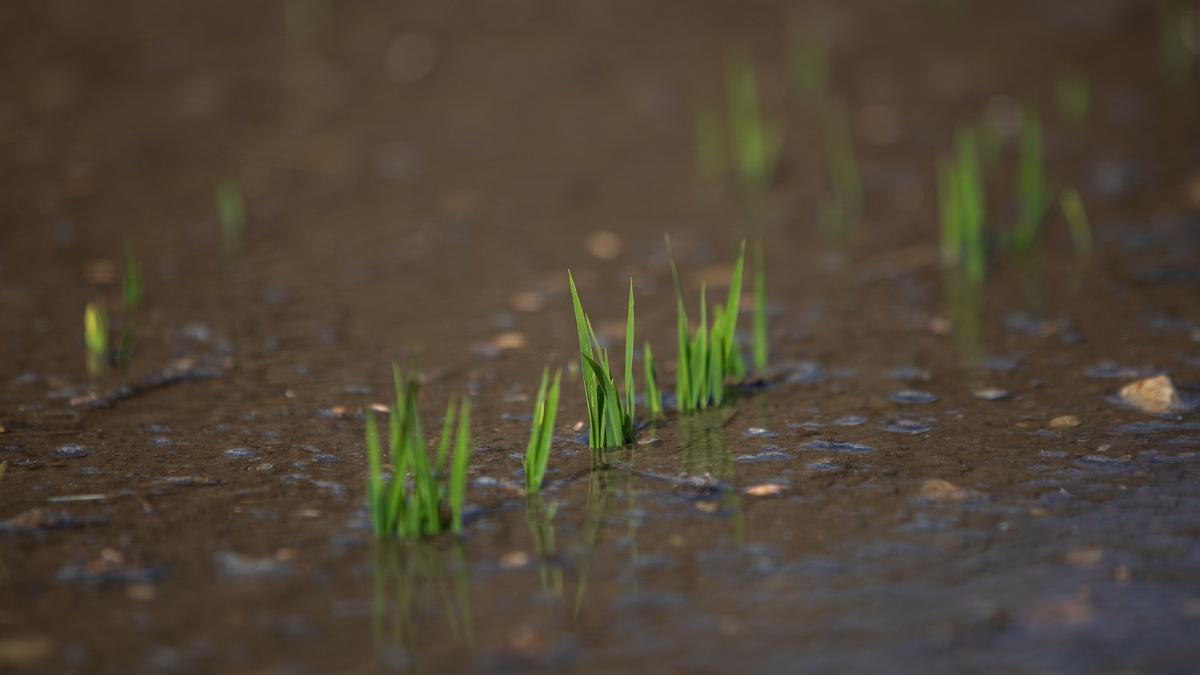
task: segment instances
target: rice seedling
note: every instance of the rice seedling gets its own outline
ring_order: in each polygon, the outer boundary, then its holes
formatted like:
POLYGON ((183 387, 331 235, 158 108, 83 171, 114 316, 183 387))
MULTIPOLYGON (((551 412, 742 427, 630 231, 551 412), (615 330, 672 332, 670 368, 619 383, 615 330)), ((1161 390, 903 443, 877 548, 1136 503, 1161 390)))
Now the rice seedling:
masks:
POLYGON ((819 213, 823 228, 829 234, 840 235, 858 219, 862 208, 863 192, 857 164, 855 159, 848 115, 845 104, 835 97, 825 100, 821 110, 822 127, 825 146, 828 174, 832 190, 832 201, 825 201, 819 213))
POLYGON ((956 134, 956 149, 953 158, 942 157, 937 166, 937 180, 941 234, 941 259, 944 267, 960 267, 972 280, 981 280, 985 274, 984 226, 985 212, 985 192, 976 137, 974 131, 968 127, 961 127, 956 134))
POLYGON ((544 368, 536 399, 531 431, 524 458, 525 488, 526 492, 532 494, 540 491, 547 467, 559 401, 561 378, 561 370, 556 372, 552 384, 550 384, 548 368, 544 368))
POLYGON ((733 168, 747 204, 752 211, 757 210, 774 177, 783 144, 783 133, 781 128, 765 119, 761 112, 756 72, 750 58, 741 50, 732 50, 727 59, 727 99, 730 143, 733 168))
POLYGON ((235 182, 227 178, 219 182, 215 189, 215 198, 219 220, 221 228, 223 245, 227 254, 232 254, 240 251, 244 239, 247 220, 244 197, 235 182))
POLYGON ((388 443, 394 473, 389 480, 383 476, 383 459, 378 428, 373 411, 366 411, 366 436, 368 463, 367 500, 375 534, 411 538, 436 535, 448 529, 456 534, 463 530, 462 513, 465 504, 466 474, 470 456, 470 404, 465 398, 456 410, 453 400, 448 403, 434 460, 431 464, 418 406, 419 385, 415 379, 407 380, 395 365, 393 371, 397 399, 389 414, 388 443), (453 437, 454 452, 447 475, 446 466, 453 437))
POLYGON ((655 420, 663 418, 663 400, 662 393, 658 385, 658 378, 656 365, 649 342, 644 343, 643 357, 644 375, 646 393, 645 399, 651 420, 655 420))
POLYGON ((84 326, 84 332, 88 374, 94 377, 103 372, 108 364, 109 354, 108 318, 107 313, 102 305, 95 303, 90 303, 85 307, 84 326))
POLYGON ((814 98, 824 95, 827 91, 830 78, 830 68, 828 48, 824 40, 812 33, 800 33, 792 40, 789 62, 791 77, 794 87, 803 95, 814 98))
POLYGON ((1086 124, 1090 113, 1091 93, 1090 82, 1082 72, 1072 69, 1061 72, 1055 83, 1054 94, 1055 106, 1060 118, 1075 126, 1082 126, 1086 124))
POLYGON ((708 179, 719 179, 725 176, 728 170, 728 161, 726 147, 726 134, 721 113, 717 109, 706 107, 697 112, 693 121, 693 142, 696 165, 701 176, 708 179))
POLYGON ((1059 206, 1068 224, 1073 244, 1076 252, 1084 256, 1090 256, 1093 248, 1093 237, 1089 221, 1080 196, 1077 190, 1072 188, 1066 190, 1060 195, 1059 206))
POLYGON ((624 360, 624 397, 619 396, 612 373, 607 350, 601 348, 590 321, 583 309, 573 277, 568 271, 569 283, 579 343, 582 375, 588 412, 589 432, 589 447, 594 449, 621 446, 631 443, 634 437, 634 408, 635 386, 633 378, 634 321, 634 296, 632 279, 630 283, 627 308, 624 360))
POLYGON ((769 342, 767 312, 766 277, 765 255, 761 238, 755 244, 754 296, 755 304, 753 322, 753 361, 755 369, 761 372, 767 367, 769 359, 769 342))
MULTIPOLYGON (((669 255, 671 271, 676 289, 678 346, 676 392, 676 405, 680 411, 693 411, 721 404, 726 397, 726 379, 744 375, 745 367, 736 340, 736 330, 740 305, 745 249, 744 241, 740 247, 725 306, 715 307, 713 322, 709 326, 706 288, 702 285, 700 295, 699 322, 695 335, 691 334, 679 277, 673 257, 669 255)), ((668 239, 667 246, 670 255, 670 244, 668 239)))
POLYGON ((1017 172, 1017 220, 1014 228, 1012 244, 1017 253, 1024 254, 1031 250, 1052 200, 1051 194, 1046 184, 1042 130, 1037 111, 1027 110, 1022 128, 1019 150, 1017 172))

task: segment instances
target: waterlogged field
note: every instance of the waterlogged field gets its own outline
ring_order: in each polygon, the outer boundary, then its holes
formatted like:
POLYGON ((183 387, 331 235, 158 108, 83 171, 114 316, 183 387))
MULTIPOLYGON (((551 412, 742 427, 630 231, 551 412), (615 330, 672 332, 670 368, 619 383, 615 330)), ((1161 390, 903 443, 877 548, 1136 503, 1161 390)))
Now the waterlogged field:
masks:
POLYGON ((0 672, 928 672, 1191 673, 1200 658, 1200 114, 1197 7, 1189 2, 581 2, 121 2, 17 2, 3 10, 0 70, 10 94, 0 105, 0 310, 0 672))

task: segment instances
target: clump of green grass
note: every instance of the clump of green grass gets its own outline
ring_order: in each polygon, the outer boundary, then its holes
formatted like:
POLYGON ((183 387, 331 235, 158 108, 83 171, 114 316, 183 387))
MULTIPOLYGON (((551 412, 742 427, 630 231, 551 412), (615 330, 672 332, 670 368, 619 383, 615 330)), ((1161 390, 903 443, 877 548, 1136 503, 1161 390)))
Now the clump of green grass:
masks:
POLYGON ((590 321, 583 309, 573 277, 568 271, 569 283, 578 336, 581 360, 581 371, 585 392, 589 426, 589 446, 594 449, 624 446, 634 441, 634 410, 635 384, 633 378, 634 321, 634 296, 632 279, 630 283, 627 308, 624 360, 624 397, 619 395, 611 369, 607 350, 601 348, 590 321))
POLYGON ((1014 230, 1012 244, 1017 253, 1024 254, 1032 249, 1041 225, 1052 202, 1051 192, 1047 186, 1044 165, 1044 156, 1042 128, 1036 111, 1031 109, 1026 111, 1019 147, 1017 174, 1017 219, 1014 230))
POLYGON ((783 145, 783 133, 781 128, 764 117, 761 110, 756 72, 752 61, 742 50, 732 50, 727 59, 726 80, 730 146, 734 171, 747 203, 752 210, 756 210, 774 178, 783 145))
POLYGON ((650 344, 647 340, 644 344, 643 356, 644 378, 646 392, 645 396, 646 406, 649 410, 649 415, 652 420, 662 419, 664 413, 662 393, 658 385, 658 377, 656 363, 653 356, 650 344))
POLYGON ((702 286, 700 295, 699 323, 695 333, 691 334, 679 277, 673 256, 670 257, 670 266, 676 289, 678 346, 676 392, 676 405, 680 411, 693 411, 720 405, 726 397, 726 379, 745 375, 745 366, 736 342, 736 330, 740 306, 745 250, 744 241, 740 247, 725 306, 715 307, 712 325, 708 325, 706 289, 702 286))
POLYGON ((943 157, 937 164, 938 195, 941 232, 941 259, 944 266, 962 269, 969 279, 982 280, 986 271, 984 233, 985 211, 985 190, 980 163, 979 149, 974 131, 968 127, 961 127, 956 134, 956 148, 953 157, 943 157))
POLYGON ((1055 105, 1060 118, 1075 126, 1082 126, 1086 124, 1090 113, 1091 97, 1091 85, 1086 75, 1076 69, 1069 69, 1060 73, 1055 83, 1054 94, 1055 105))
POLYGON ((941 256, 944 267, 961 268, 969 279, 983 280, 986 270, 984 243, 985 192, 982 169, 979 165, 979 150, 976 134, 970 127, 963 126, 955 134, 954 156, 944 157, 937 162, 937 199, 941 225, 941 256))
POLYGON ((769 342, 767 313, 766 270, 765 255, 761 238, 755 244, 754 296, 755 304, 753 322, 753 361, 755 369, 761 372, 767 367, 769 359, 769 342))
POLYGON ((233 180, 227 178, 220 181, 215 188, 215 200, 222 233, 222 242, 227 254, 237 253, 241 248, 244 240, 247 220, 245 202, 242 192, 233 180))
POLYGON ((822 104, 821 115, 829 179, 833 193, 818 206, 818 218, 823 230, 830 235, 840 236, 856 222, 861 212, 863 197, 863 190, 853 148, 853 142, 846 105, 839 99, 829 98, 822 104))
POLYGON ((383 458, 378 428, 373 411, 366 411, 366 437, 368 462, 367 498, 373 529, 377 535, 413 538, 436 535, 447 530, 458 534, 463 528, 462 514, 465 503, 467 469, 470 458, 470 404, 465 398, 456 409, 453 399, 448 404, 436 452, 431 462, 426 443, 418 405, 419 385, 415 378, 407 379, 393 366, 396 400, 389 414, 388 442, 393 471, 390 480, 383 476, 383 458), (454 449, 452 461, 449 457, 452 440, 454 449))
POLYGON ((1090 224, 1080 196, 1077 190, 1072 188, 1064 191, 1060 196, 1059 202, 1060 208, 1068 224, 1075 251, 1084 256, 1090 256, 1093 246, 1093 239, 1090 224))
POLYGON ((561 371, 557 371, 551 385, 548 370, 544 368, 536 399, 531 431, 524 458, 525 488, 526 492, 532 494, 540 491, 547 468, 559 402, 561 378, 561 371))
POLYGON ((105 370, 109 362, 109 325, 107 313, 102 304, 90 303, 85 307, 84 324, 84 332, 88 374, 95 377, 105 370))

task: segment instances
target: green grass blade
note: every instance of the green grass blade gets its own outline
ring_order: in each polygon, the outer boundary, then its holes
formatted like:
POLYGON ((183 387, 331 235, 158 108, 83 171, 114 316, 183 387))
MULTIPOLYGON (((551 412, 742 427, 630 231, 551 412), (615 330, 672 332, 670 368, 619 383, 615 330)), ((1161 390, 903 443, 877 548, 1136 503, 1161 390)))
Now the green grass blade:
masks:
POLYGON ((663 414, 662 394, 658 387, 656 367, 650 344, 647 340, 644 344, 643 358, 646 404, 649 409, 651 419, 660 419, 663 414))
POLYGON ((526 491, 531 493, 539 490, 541 484, 536 475, 539 467, 540 459, 539 455, 542 445, 541 439, 545 426, 544 422, 546 413, 546 398, 549 381, 548 367, 544 367, 535 401, 534 413, 531 425, 530 436, 526 449, 523 467, 525 475, 525 485, 526 491))
POLYGON ((377 424, 374 413, 369 408, 366 412, 366 438, 368 465, 367 496, 368 507, 374 532, 382 535, 386 522, 386 515, 383 511, 384 507, 381 450, 377 424))
POLYGON ((445 471, 451 441, 450 436, 454 427, 455 415, 455 409, 451 401, 447 408, 438 442, 435 466, 435 473, 441 473, 445 471))
POLYGON ((1060 207, 1068 223, 1074 247, 1077 253, 1084 256, 1090 256, 1093 249, 1093 239, 1091 227, 1081 198, 1077 190, 1072 188, 1065 191, 1060 197, 1060 207))
POLYGON ((746 245, 744 240, 740 245, 739 252, 734 271, 729 288, 725 311, 725 319, 728 323, 727 330, 723 331, 723 341, 721 347, 723 351, 722 359, 727 363, 732 363, 735 350, 739 349, 736 343, 736 331, 738 320, 743 282, 744 261, 746 245))
POLYGON ((594 447, 599 447, 599 429, 601 422, 599 418, 598 389, 596 378, 587 365, 587 360, 593 357, 592 344, 594 339, 589 320, 584 312, 572 274, 568 271, 569 283, 580 351, 581 361, 581 377, 583 381, 586 404, 588 410, 589 426, 589 446, 594 447))
POLYGON ((760 238, 755 245, 754 299, 755 303, 753 332, 754 336, 753 361, 755 369, 760 372, 767 368, 769 359, 769 331, 767 313, 766 267, 762 241, 760 238))
POLYGON ((627 316, 625 336, 624 369, 625 404, 623 413, 625 432, 625 437, 632 437, 633 433, 635 410, 635 381, 633 377, 633 365, 635 324, 634 293, 633 281, 631 278, 629 289, 627 308, 627 316))
POLYGON ((453 464, 450 476, 449 495, 451 514, 451 528, 454 533, 460 533, 463 528, 462 516, 465 502, 467 475, 471 452, 470 443, 470 405, 468 400, 464 399, 460 407, 458 430, 456 436, 453 464))

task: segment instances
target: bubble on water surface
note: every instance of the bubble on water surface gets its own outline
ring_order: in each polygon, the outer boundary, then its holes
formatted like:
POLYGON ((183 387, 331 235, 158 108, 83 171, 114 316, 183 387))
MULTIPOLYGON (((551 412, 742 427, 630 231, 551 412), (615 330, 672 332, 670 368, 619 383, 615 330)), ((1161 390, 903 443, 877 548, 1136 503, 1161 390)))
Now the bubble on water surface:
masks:
POLYGON ((227 449, 224 453, 225 457, 229 459, 241 460, 252 459, 258 456, 256 452, 245 448, 238 447, 236 448, 227 449))

